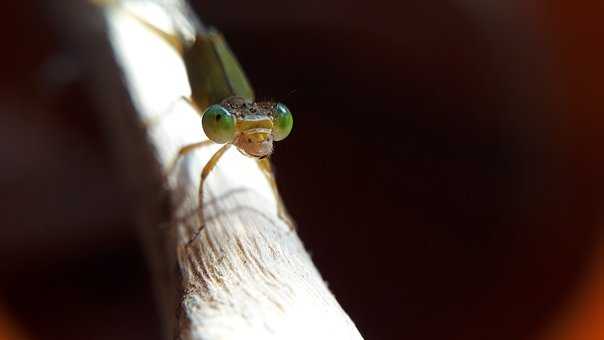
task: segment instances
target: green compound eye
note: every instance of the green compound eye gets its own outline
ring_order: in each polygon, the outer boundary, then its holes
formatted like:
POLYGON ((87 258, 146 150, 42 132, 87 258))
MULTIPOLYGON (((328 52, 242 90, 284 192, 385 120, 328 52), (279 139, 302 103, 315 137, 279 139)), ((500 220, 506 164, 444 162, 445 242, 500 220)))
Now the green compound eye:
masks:
POLYGON ((208 138, 213 141, 220 144, 231 142, 234 138, 236 127, 235 117, 221 105, 212 105, 207 108, 202 117, 202 126, 205 133, 208 138))
POLYGON ((290 111, 285 105, 281 103, 276 103, 275 110, 273 116, 273 136, 275 141, 279 141, 285 139, 290 133, 292 129, 293 125, 293 117, 290 111))

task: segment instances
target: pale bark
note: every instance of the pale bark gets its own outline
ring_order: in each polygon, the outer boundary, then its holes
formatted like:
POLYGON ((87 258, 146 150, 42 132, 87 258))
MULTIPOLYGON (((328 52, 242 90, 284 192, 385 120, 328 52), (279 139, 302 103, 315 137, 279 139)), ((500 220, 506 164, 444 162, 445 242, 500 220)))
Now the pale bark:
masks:
MULTIPOLYGON (((93 93, 98 97, 102 120, 118 164, 118 169, 138 202, 133 206, 157 284, 162 315, 167 337, 186 339, 314 339, 362 339, 356 327, 339 305, 316 269, 296 233, 277 216, 275 199, 267 181, 253 160, 244 156, 231 147, 206 181, 204 202, 205 228, 191 244, 187 245, 199 229, 200 222, 197 217, 200 170, 219 145, 215 145, 198 150, 182 159, 171 174, 165 172, 180 146, 207 139, 202 132, 199 114, 179 98, 190 93, 183 64, 176 52, 137 22, 117 8, 98 9, 88 5, 72 4, 75 9, 69 18, 87 28, 74 35, 76 43, 95 68, 93 93), (89 39, 104 39, 109 40, 97 46, 89 39), (96 12, 88 17, 84 11, 96 12)), ((183 17, 178 15, 179 3, 175 1, 162 1, 163 7, 147 1, 128 3, 130 9, 163 29, 172 30, 174 25, 190 29, 183 17)), ((301 131, 291 138, 304 138, 305 133, 301 131)), ((310 197, 307 204, 320 204, 310 197)))

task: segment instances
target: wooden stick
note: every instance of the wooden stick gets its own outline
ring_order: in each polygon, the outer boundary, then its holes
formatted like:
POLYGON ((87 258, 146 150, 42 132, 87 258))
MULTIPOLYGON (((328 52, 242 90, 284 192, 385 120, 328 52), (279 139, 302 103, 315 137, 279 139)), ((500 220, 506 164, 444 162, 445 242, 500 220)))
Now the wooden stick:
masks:
MULTIPOLYGON (((176 52, 141 24, 113 6, 101 9, 78 1, 56 3, 65 22, 57 23, 70 33, 72 41, 92 70, 91 87, 100 109, 99 116, 115 155, 117 167, 133 197, 133 209, 147 252, 158 291, 166 339, 259 339, 362 339, 356 327, 339 305, 316 269, 297 235, 277 215, 277 204, 269 183, 253 160, 242 155, 233 148, 227 152, 207 179, 204 198, 205 227, 191 244, 186 245, 199 230, 197 193, 201 168, 219 146, 205 147, 183 158, 170 175, 165 170, 182 145, 205 140, 199 114, 177 98, 190 94, 184 67, 176 52), (145 127, 144 121, 157 122, 145 127)), ((184 5, 177 0, 164 0, 161 7, 150 1, 125 2, 121 4, 163 29, 171 30, 190 27, 176 11, 184 5)))

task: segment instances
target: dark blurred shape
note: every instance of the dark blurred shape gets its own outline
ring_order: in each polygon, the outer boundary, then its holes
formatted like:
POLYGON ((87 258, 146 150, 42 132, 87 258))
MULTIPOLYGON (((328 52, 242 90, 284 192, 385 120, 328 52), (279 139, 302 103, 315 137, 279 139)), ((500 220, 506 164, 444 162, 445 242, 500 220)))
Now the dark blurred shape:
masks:
MULTIPOLYGON (((599 23, 596 16, 583 20, 590 12, 558 1, 553 15, 545 5, 529 7, 521 1, 498 2, 461 1, 412 2, 280 1, 205 1, 194 4, 204 20, 222 29, 261 97, 287 102, 296 119, 293 135, 280 144, 274 159, 283 196, 313 257, 335 294, 366 339, 532 339, 551 326, 581 283, 599 238, 601 174, 604 169, 601 153, 602 103, 595 91, 603 72, 594 72, 603 51, 593 57, 586 53, 591 35, 577 43, 573 38, 595 28, 584 22, 599 23)), ((46 12, 27 3, 2 11, 3 41, 13 53, 0 55, 0 140, 2 200, 8 218, 0 233, 1 296, 34 337, 44 339, 78 339, 94 330, 97 338, 154 339, 159 335, 147 273, 130 220, 127 195, 121 190, 87 94, 85 75, 60 86, 43 82, 50 61, 59 59, 70 75, 80 72, 60 43, 60 34, 50 37, 46 12)))

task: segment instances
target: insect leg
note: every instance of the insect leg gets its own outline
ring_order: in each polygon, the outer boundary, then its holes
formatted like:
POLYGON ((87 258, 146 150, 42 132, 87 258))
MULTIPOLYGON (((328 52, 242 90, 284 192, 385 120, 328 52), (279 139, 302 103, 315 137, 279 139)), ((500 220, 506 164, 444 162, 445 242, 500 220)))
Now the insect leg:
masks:
POLYGON ((174 111, 173 109, 176 104, 180 101, 184 101, 192 107, 200 116, 202 112, 199 108, 191 98, 187 96, 180 96, 179 98, 171 102, 167 108, 159 113, 154 115, 153 117, 144 118, 143 123, 146 128, 152 127, 157 124, 158 124, 161 119, 174 111))
POLYGON ((205 181, 207 177, 210 173, 215 167, 218 162, 225 152, 230 148, 231 144, 225 144, 214 154, 206 164, 201 172, 198 197, 199 213, 199 220, 201 225, 192 238, 187 243, 187 247, 198 237, 200 233, 203 229, 205 225, 203 210, 203 190, 205 181))
POLYGON ((170 163, 167 169, 167 173, 169 174, 173 172, 176 166, 176 165, 181 158, 189 153, 194 150, 202 147, 214 144, 215 143, 210 140, 205 140, 207 141, 203 141, 186 145, 179 148, 177 155, 174 158, 170 163))
MULTIPOLYGON (((182 56, 184 48, 184 43, 185 39, 183 37, 180 33, 171 33, 167 32, 156 26, 140 16, 127 9, 127 8, 122 7, 118 9, 138 22, 151 32, 156 35, 173 48, 182 56)), ((92 4, 93 3, 99 6, 107 7, 112 6, 116 8, 120 6, 120 1, 114 0, 92 0, 92 4)))
POLYGON ((268 158, 258 159, 258 165, 269 182, 271 186, 272 190, 277 202, 277 211, 278 217, 282 219, 286 223, 290 226, 291 230, 293 230, 296 228, 295 223, 287 211, 278 190, 277 184, 274 175, 270 161, 268 158))

